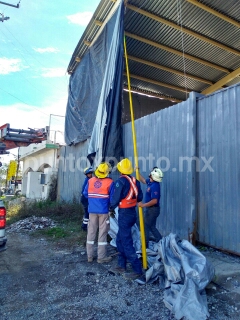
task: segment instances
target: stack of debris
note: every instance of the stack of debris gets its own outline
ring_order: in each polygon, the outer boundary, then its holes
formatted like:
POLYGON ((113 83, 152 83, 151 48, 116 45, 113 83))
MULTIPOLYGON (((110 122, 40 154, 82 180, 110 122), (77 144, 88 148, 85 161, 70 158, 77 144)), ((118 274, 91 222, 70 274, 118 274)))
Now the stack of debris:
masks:
POLYGON ((10 232, 18 232, 22 230, 30 231, 39 230, 46 228, 52 228, 56 226, 55 222, 52 220, 48 218, 44 217, 39 217, 34 216, 21 220, 12 224, 10 225, 12 226, 7 227, 7 231, 10 232))

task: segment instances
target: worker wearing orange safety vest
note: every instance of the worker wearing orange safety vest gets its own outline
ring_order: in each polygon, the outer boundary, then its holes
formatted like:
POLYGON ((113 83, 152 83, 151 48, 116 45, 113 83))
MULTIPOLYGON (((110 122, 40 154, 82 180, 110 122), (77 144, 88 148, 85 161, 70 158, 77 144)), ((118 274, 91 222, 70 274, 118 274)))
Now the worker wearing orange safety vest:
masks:
POLYGON ((97 263, 103 263, 111 261, 112 258, 107 256, 106 252, 107 240, 107 235, 110 227, 109 220, 109 209, 110 199, 112 195, 113 191, 113 180, 107 177, 109 173, 109 165, 106 163, 101 163, 95 171, 95 177, 89 179, 83 193, 86 198, 88 198, 88 205, 89 217, 87 235, 87 244, 86 246, 87 250, 88 262, 93 262, 94 246, 94 242, 96 237, 97 231, 99 228, 98 239, 98 256, 97 263))
POLYGON ((136 223, 137 219, 136 207, 138 202, 142 201, 143 196, 140 184, 135 178, 131 176, 133 169, 131 161, 126 158, 117 164, 117 167, 121 174, 120 178, 115 182, 113 195, 110 202, 110 211, 114 210, 117 206, 119 207, 118 214, 118 225, 119 229, 117 235, 116 241, 117 247, 119 253, 118 258, 118 266, 110 271, 117 273, 123 273, 126 279, 135 279, 142 275, 142 267, 141 263, 138 258, 134 247, 133 242, 131 230, 133 225, 136 223), (133 272, 129 273, 125 273, 126 269, 127 261, 131 262, 133 272))

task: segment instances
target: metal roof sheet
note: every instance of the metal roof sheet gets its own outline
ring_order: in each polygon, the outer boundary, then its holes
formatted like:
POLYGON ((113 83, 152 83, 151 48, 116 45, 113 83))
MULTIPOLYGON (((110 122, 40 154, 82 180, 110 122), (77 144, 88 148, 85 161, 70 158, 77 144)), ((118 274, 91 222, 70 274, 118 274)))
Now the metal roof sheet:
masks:
MULTIPOLYGON (((209 87, 213 84, 224 78, 224 86, 237 83, 240 79, 235 72, 233 77, 231 73, 240 67, 240 30, 238 26, 240 14, 240 1, 230 0, 226 1, 218 0, 198 0, 198 3, 215 10, 214 14, 193 4, 187 0, 130 0, 126 1, 125 25, 125 32, 127 32, 127 50, 129 55, 146 61, 129 60, 130 74, 153 80, 153 83, 131 77, 131 86, 141 91, 145 91, 178 99, 185 100, 188 95, 184 92, 166 87, 168 85, 186 88, 189 90, 200 92, 209 87), (148 62, 172 69, 167 71, 153 65, 149 66, 148 62), (164 82, 166 86, 157 85, 155 81, 164 82), (231 21, 226 21, 218 13, 226 16, 231 21), (188 32, 194 32, 194 35, 183 32, 183 28, 188 32), (159 17, 165 20, 158 21, 159 17), (178 73, 187 74, 187 77, 178 73), (170 26, 169 22, 175 24, 170 26), (144 11, 137 12, 139 9, 144 11), (229 73, 229 77, 225 78, 229 73)), ((108 18, 116 1, 101 0, 90 22, 82 36, 74 52, 68 67, 68 73, 74 72, 81 58, 88 48, 85 39, 91 43, 99 32, 101 26, 96 24, 96 20, 103 22, 108 18)))

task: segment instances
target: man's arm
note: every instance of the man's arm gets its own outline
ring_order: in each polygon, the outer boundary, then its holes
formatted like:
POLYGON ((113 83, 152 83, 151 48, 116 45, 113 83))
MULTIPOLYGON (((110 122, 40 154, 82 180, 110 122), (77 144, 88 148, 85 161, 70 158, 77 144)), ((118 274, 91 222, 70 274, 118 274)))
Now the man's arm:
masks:
POLYGON ((135 167, 135 171, 137 171, 138 169, 139 175, 139 180, 144 184, 146 184, 146 180, 140 173, 140 169, 137 167, 135 167))
POLYGON ((138 203, 138 206, 143 208, 146 207, 150 207, 156 204, 157 204, 158 200, 156 199, 152 199, 152 200, 146 203, 141 203, 143 202, 138 203))
POLYGON ((83 192, 83 196, 85 196, 85 198, 88 198, 88 181, 85 187, 83 192))

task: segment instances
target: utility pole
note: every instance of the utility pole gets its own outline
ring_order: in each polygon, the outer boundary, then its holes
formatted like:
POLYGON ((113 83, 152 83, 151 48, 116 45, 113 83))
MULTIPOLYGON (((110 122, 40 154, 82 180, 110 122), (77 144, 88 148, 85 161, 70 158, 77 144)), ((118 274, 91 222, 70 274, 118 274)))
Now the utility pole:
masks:
MULTIPOLYGON (((16 8, 19 8, 20 6, 20 4, 21 0, 20 0, 17 5, 15 5, 8 3, 0 1, 0 5, 1 4, 9 6, 16 8)), ((4 17, 4 14, 2 13, 0 13, 0 21, 3 22, 10 19, 10 17, 4 17)))
POLYGON ((11 4, 4 2, 0 1, 0 5, 1 4, 13 7, 18 8, 20 7, 20 4, 21 0, 20 0, 18 4, 16 5, 11 4))
POLYGON ((4 17, 4 16, 1 12, 0 15, 0 21, 3 22, 6 20, 10 19, 10 17, 4 17))

